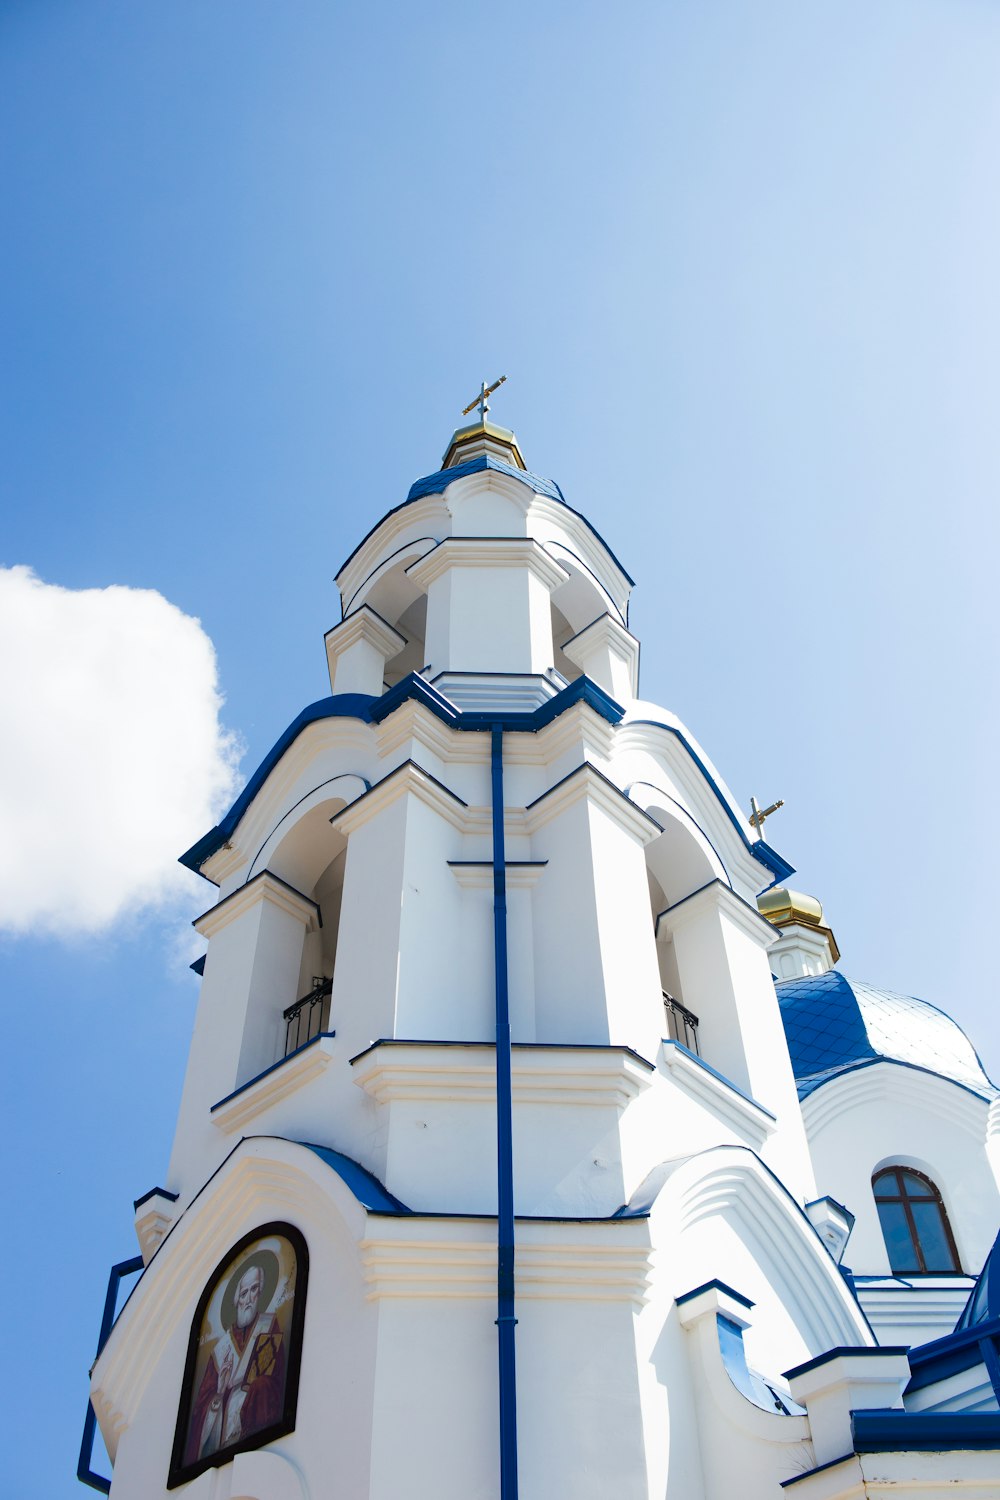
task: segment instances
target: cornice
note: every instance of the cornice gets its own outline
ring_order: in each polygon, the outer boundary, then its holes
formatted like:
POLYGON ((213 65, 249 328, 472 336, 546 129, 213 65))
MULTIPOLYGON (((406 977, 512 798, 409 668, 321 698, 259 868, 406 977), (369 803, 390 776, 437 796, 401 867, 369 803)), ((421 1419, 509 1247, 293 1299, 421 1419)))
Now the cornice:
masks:
MULTIPOLYGON (((491 861, 456 861, 448 860, 452 874, 461 888, 468 890, 474 889, 491 890, 494 882, 493 865, 491 861)), ((505 863, 505 882, 507 890, 520 889, 532 889, 537 883, 549 861, 513 861, 505 863)))
POLYGON ((466 831, 468 804, 412 760, 407 760, 374 785, 371 790, 330 819, 331 824, 348 836, 406 795, 413 794, 434 810, 459 831, 466 831))
POLYGON ((318 904, 269 871, 263 871, 197 918, 192 924, 201 935, 210 939, 230 923, 261 902, 267 901, 302 922, 308 932, 312 932, 322 925, 321 913, 318 904))
POLYGON ((334 1054, 335 1034, 329 1032, 321 1034, 212 1107, 211 1112, 212 1123, 224 1134, 232 1134, 240 1130, 260 1114, 324 1072, 334 1054))
POLYGON ((580 801, 587 800, 609 815, 626 831, 643 844, 649 843, 661 833, 660 825, 631 801, 624 792, 589 762, 584 762, 526 807, 526 832, 533 834, 580 801))
POLYGON ((458 567, 498 569, 526 569, 551 591, 569 579, 569 573, 549 555, 542 545, 533 538, 492 537, 449 537, 407 569, 407 575, 424 590, 451 568, 458 567))
MULTIPOLYGON (((496 1099, 495 1046, 487 1043, 420 1043, 384 1039, 352 1061, 356 1082, 379 1106, 399 1100, 490 1103, 496 1099)), ((624 1109, 654 1078, 653 1066, 624 1047, 564 1047, 536 1044, 513 1045, 512 1086, 514 1104, 549 1104, 624 1109)))
POLYGON ((327 631, 324 637, 329 661, 333 661, 353 645, 362 640, 370 644, 387 659, 395 655, 407 645, 407 639, 368 605, 363 603, 342 621, 327 631))
MULTIPOLYGON (((416 1215, 400 1221, 369 1216, 366 1235, 361 1244, 362 1265, 370 1299, 496 1297, 496 1219, 476 1220, 422 1218, 416 1215)), ((643 1305, 649 1280, 649 1247, 644 1224, 620 1220, 577 1223, 518 1219, 516 1281, 518 1299, 606 1301, 643 1305)))
POLYGON ((862 1066, 848 1070, 831 1078, 801 1101, 802 1114, 808 1137, 812 1140, 846 1114, 850 1114, 874 1101, 884 1108, 888 1104, 916 1109, 923 1113, 932 1108, 929 1097, 933 1096, 933 1115, 964 1129, 977 1144, 986 1140, 990 1113, 990 1103, 955 1081, 938 1074, 887 1058, 879 1058, 862 1066))
POLYGON ((584 670, 591 652, 603 646, 625 664, 629 671, 633 695, 637 694, 640 642, 624 626, 609 613, 603 613, 563 644, 562 650, 569 660, 584 670))
POLYGON ((758 1151, 776 1129, 776 1121, 773 1115, 676 1043, 664 1041, 662 1056, 668 1082, 731 1129, 753 1150, 758 1151))
POLYGON ((416 699, 407 699, 375 726, 375 743, 378 756, 382 760, 411 740, 450 763, 488 764, 490 759, 489 732, 469 733, 452 728, 416 699))
POLYGON ((703 919, 705 912, 714 909, 724 914, 749 937, 759 945, 768 948, 778 940, 779 932, 748 903, 721 880, 714 879, 659 914, 656 919, 656 932, 659 937, 661 925, 671 935, 690 922, 703 919))

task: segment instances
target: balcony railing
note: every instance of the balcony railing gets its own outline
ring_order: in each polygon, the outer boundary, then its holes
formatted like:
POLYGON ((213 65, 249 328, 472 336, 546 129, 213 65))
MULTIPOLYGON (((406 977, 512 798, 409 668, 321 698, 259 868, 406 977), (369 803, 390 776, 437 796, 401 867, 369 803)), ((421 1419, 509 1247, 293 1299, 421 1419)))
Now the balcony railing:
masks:
POLYGON ((284 1053, 286 1057, 321 1033, 328 1021, 332 979, 314 977, 314 988, 282 1013, 286 1024, 284 1053))
POLYGON ((671 1039, 679 1043, 697 1056, 701 1056, 698 1041, 698 1017, 667 993, 663 992, 664 1003, 668 1035, 671 1039))

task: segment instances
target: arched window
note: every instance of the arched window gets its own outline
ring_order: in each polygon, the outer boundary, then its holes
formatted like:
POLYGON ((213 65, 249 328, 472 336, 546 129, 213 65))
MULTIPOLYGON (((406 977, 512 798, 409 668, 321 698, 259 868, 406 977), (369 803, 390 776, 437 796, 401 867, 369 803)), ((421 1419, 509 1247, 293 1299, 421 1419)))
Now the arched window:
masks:
POLYGON ((954 1239, 939 1191, 928 1177, 910 1168, 890 1167, 876 1173, 872 1184, 883 1234, 893 1273, 958 1273, 961 1269, 954 1239))

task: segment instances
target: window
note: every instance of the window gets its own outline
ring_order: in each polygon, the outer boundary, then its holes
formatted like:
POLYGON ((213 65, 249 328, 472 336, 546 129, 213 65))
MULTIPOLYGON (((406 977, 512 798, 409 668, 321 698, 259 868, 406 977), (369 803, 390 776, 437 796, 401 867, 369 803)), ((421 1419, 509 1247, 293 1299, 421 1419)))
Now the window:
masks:
POLYGON ((940 1194, 931 1179, 911 1168, 891 1167, 877 1173, 872 1184, 882 1230, 893 1273, 958 1273, 961 1269, 955 1243, 940 1194))

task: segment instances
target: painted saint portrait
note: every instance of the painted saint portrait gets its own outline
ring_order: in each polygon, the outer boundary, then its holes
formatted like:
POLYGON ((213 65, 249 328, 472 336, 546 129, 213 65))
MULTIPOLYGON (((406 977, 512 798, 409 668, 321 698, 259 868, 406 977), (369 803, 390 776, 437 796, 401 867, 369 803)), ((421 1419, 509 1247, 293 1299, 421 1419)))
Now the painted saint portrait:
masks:
POLYGON ((308 1259, 302 1235, 290 1225, 271 1224, 254 1231, 234 1248, 216 1270, 199 1303, 193 1323, 168 1488, 185 1482, 206 1468, 226 1461, 239 1452, 256 1447, 293 1430, 308 1259))

